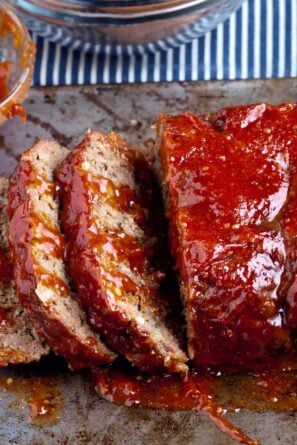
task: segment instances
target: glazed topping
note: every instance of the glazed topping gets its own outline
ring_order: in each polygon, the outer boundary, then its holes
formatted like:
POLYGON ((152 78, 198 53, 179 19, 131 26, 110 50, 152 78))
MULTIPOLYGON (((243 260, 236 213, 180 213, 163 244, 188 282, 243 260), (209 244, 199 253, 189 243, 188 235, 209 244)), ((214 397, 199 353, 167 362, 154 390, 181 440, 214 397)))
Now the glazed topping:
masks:
POLYGON ((72 209, 63 218, 69 235, 68 257, 77 258, 81 255, 87 257, 89 262, 93 264, 95 273, 94 280, 96 280, 99 272, 101 279, 101 284, 107 291, 107 295, 112 299, 127 297, 132 299, 134 294, 141 294, 145 298, 154 298, 158 294, 154 281, 159 280, 157 272, 151 275, 151 282, 145 281, 142 285, 141 278, 136 280, 132 277, 125 274, 118 266, 126 264, 138 278, 149 273, 150 266, 149 261, 152 246, 144 246, 140 240, 128 234, 121 228, 117 229, 109 228, 107 220, 106 228, 102 223, 98 223, 98 216, 90 209, 98 207, 102 204, 106 204, 123 214, 128 214, 138 225, 145 224, 147 218, 146 212, 139 203, 139 198, 133 190, 128 186, 116 184, 109 179, 90 173, 82 155, 77 155, 75 163, 81 179, 73 181, 73 167, 65 167, 60 178, 64 184, 74 184, 68 189, 69 195, 65 195, 65 209, 72 209), (79 202, 79 207, 83 206, 84 212, 75 208, 75 201, 79 202), (67 199, 71 200, 72 205, 67 204, 67 199), (70 197, 75 194, 75 199, 70 197))
POLYGON ((107 203, 116 209, 122 211, 132 214, 137 221, 141 222, 144 217, 143 210, 138 202, 139 200, 135 194, 128 186, 122 185, 117 185, 109 179, 92 175, 86 174, 86 180, 88 183, 89 189, 93 197, 96 196, 103 202, 107 203))
POLYGON ((161 151, 170 198, 170 209, 172 248, 177 259, 183 283, 187 290, 189 317, 194 319, 192 327, 195 331, 190 346, 198 364, 232 364, 245 367, 253 359, 265 356, 269 350, 276 350, 291 345, 284 313, 287 312, 290 325, 297 323, 297 314, 291 315, 295 306, 295 270, 290 261, 297 251, 294 240, 297 228, 291 216, 296 200, 295 180, 297 137, 296 127, 297 109, 295 105, 272 106, 264 104, 227 109, 204 120, 189 114, 161 119, 162 132, 161 151), (289 306, 285 303, 287 282, 291 282, 289 306))
MULTIPOLYGON (((50 200, 55 194, 55 184, 40 175, 36 174, 31 162, 22 159, 19 168, 19 181, 21 185, 12 183, 10 189, 10 195, 8 212, 12 215, 17 208, 17 211, 26 213, 30 211, 30 223, 31 235, 30 244, 33 249, 35 248, 37 254, 40 261, 36 263, 34 270, 40 284, 48 288, 54 289, 56 293, 61 296, 65 296, 69 295, 69 288, 65 280, 58 275, 55 271, 45 266, 44 259, 48 258, 55 259, 60 259, 64 257, 65 241, 56 223, 44 213, 38 213, 31 208, 29 211, 26 205, 27 198, 26 193, 27 188, 36 188, 44 197, 48 196, 50 200), (20 207, 21 201, 26 202, 20 207)), ((18 232, 22 234, 22 227, 16 226, 16 220, 15 218, 13 227, 15 238, 18 239, 18 232)), ((18 218, 18 224, 23 224, 22 218, 18 218)), ((18 242, 23 242, 21 238, 18 242)))

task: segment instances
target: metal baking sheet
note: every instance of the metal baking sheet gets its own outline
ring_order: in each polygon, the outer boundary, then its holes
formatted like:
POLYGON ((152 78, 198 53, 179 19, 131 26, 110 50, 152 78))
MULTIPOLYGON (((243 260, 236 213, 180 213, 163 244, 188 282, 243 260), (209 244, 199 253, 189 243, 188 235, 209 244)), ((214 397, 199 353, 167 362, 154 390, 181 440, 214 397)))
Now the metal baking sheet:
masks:
MULTIPOLYGON (((26 104, 28 112, 28 122, 24 126, 17 119, 6 124, 0 129, 0 174, 10 175, 16 165, 20 153, 38 138, 54 138, 69 147, 73 147, 88 128, 108 131, 112 129, 121 133, 132 143, 140 146, 153 136, 152 126, 157 115, 163 112, 175 113, 186 110, 202 113, 213 111, 223 106, 265 101, 276 103, 287 101, 297 101, 297 79, 280 80, 154 84, 122 86, 65 87, 32 89, 26 104)), ((57 382, 65 399, 60 421, 54 425, 33 426, 28 423, 28 412, 18 406, 10 392, 0 391, 0 444, 35 445, 183 445, 230 445, 235 443, 220 432, 207 420, 198 414, 187 412, 173 412, 148 410, 115 406, 99 398, 90 387, 86 374, 80 373, 73 374, 62 367, 48 361, 45 366, 20 367, 2 370, 0 376, 29 378, 38 375, 52 376, 57 382)), ((244 410, 227 416, 230 420, 264 445, 295 445, 297 441, 297 414, 289 412, 272 412, 260 413, 244 410)))

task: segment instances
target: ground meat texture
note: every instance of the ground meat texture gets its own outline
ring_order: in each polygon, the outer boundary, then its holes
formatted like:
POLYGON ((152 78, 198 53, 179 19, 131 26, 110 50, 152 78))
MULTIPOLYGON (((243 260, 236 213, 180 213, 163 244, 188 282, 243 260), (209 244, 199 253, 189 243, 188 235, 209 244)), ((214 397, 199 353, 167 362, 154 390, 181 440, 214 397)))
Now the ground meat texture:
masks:
POLYGON ((170 220, 171 246, 179 271, 188 329, 188 351, 196 367, 223 366, 233 369, 247 369, 269 357, 291 349, 297 326, 296 245, 297 224, 295 214, 297 199, 296 169, 297 165, 297 105, 287 104, 276 107, 266 104, 224 109, 218 113, 201 118, 188 113, 177 116, 161 116, 158 123, 158 145, 163 167, 163 182, 170 220))
POLYGON ((58 216, 59 203, 53 178, 54 171, 64 159, 68 152, 57 143, 50 141, 41 141, 33 147, 22 154, 20 163, 10 181, 8 196, 9 204, 8 209, 10 220, 10 233, 9 238, 13 254, 15 279, 20 301, 30 317, 39 335, 43 337, 52 349, 67 360, 71 368, 78 368, 109 363, 114 359, 114 354, 102 343, 98 334, 94 333, 88 324, 84 313, 80 308, 71 291, 64 264, 64 239, 60 231, 58 216))
POLYGON ((151 259, 158 245, 152 224, 146 224, 150 217, 148 208, 144 204, 145 199, 137 183, 136 176, 146 163, 140 153, 132 150, 123 139, 114 133, 107 135, 90 131, 84 140, 68 157, 58 172, 57 176, 62 204, 62 227, 67 239, 67 264, 81 303, 87 312, 92 326, 100 332, 108 346, 121 353, 138 368, 147 371, 169 370, 175 372, 187 372, 187 357, 180 347, 166 320, 167 308, 159 288, 162 273, 152 266, 151 259))
POLYGON ((0 368, 12 364, 18 364, 29 363, 35 361, 39 361, 41 357, 50 351, 44 340, 38 336, 32 324, 30 319, 22 307, 18 299, 13 278, 13 268, 9 250, 8 239, 7 195, 8 180, 0 177, 0 368))

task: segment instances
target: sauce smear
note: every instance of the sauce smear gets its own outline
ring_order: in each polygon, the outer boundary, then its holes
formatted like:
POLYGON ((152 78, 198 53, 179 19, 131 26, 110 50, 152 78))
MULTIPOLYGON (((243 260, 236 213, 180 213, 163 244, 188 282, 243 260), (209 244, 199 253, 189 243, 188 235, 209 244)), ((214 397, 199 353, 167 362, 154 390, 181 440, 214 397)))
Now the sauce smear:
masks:
POLYGON ((240 443, 251 445, 257 445, 258 442, 250 438, 229 422, 224 416, 227 411, 216 402, 213 391, 215 377, 210 375, 193 373, 188 376, 187 380, 183 380, 178 376, 173 375, 155 376, 147 376, 130 370, 126 371, 116 369, 111 367, 103 369, 96 370, 94 374, 96 390, 102 397, 111 402, 122 405, 131 406, 137 406, 145 408, 179 410, 192 410, 200 412, 211 420, 223 432, 240 443))
POLYGON ((59 422, 61 410, 63 406, 63 399, 58 385, 52 380, 44 378, 30 378, 24 379, 0 378, 0 389, 8 392, 14 395, 18 401, 28 407, 29 411, 29 422, 38 425, 53 424, 59 422))

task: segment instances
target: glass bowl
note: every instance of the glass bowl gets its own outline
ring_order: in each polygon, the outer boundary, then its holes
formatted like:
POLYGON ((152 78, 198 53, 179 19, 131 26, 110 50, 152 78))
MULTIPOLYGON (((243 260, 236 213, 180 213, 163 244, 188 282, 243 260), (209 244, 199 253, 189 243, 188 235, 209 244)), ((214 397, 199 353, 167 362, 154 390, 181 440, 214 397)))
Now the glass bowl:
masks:
POLYGON ((20 20, 9 8, 1 4, 0 7, 0 125, 8 119, 16 115, 20 115, 23 119, 25 116, 25 112, 21 105, 26 97, 31 84, 33 72, 35 55, 35 49, 25 25, 20 20))
POLYGON ((198 37, 216 27, 218 23, 227 18, 236 8, 240 6, 243 0, 6 0, 22 17, 27 26, 33 31, 46 38, 77 49, 96 50, 113 47, 117 45, 130 45, 134 47, 138 45, 145 45, 150 49, 164 49, 184 43, 198 37))

